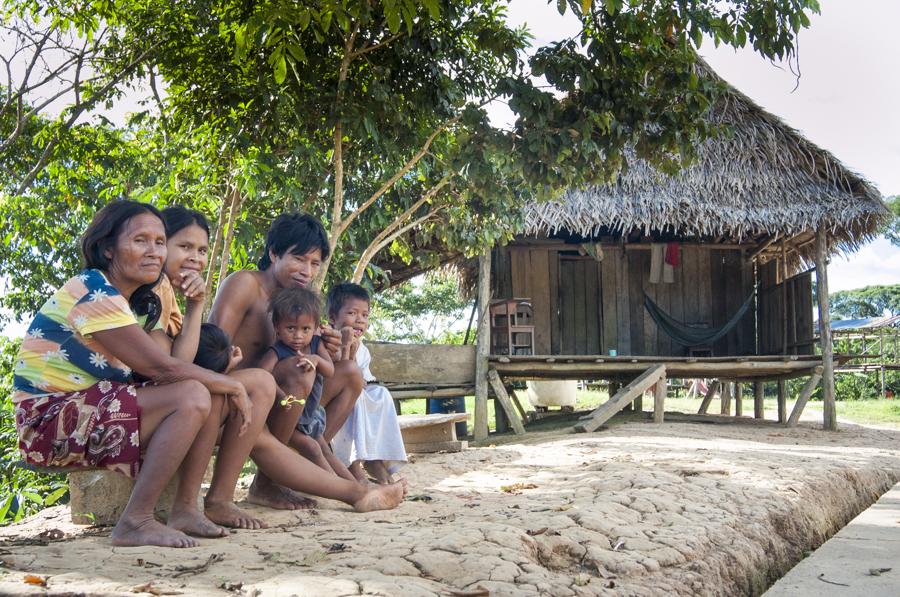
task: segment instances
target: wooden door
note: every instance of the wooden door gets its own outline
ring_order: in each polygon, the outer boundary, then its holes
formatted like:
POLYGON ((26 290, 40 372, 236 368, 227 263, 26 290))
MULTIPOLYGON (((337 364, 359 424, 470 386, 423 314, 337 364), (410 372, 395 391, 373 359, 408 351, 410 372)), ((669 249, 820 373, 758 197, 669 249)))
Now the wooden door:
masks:
POLYGON ((560 354, 601 354, 603 338, 600 264, 593 259, 564 253, 560 253, 558 267, 557 301, 559 317, 560 354))

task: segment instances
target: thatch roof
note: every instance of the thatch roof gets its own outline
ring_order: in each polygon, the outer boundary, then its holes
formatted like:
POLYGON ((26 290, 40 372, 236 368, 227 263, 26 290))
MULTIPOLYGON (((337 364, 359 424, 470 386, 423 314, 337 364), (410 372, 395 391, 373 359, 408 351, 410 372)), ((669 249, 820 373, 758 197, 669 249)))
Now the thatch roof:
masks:
MULTIPOLYGON (((801 134, 730 86, 709 117, 717 122, 730 124, 735 134, 707 140, 699 146, 697 162, 673 176, 662 174, 645 161, 634 159, 616 182, 602 186, 568 191, 558 200, 527 205, 525 235, 542 236, 564 231, 588 238, 607 230, 625 233, 638 229, 645 234, 662 231, 703 238, 715 237, 757 242, 773 237, 807 241, 815 229, 825 226, 836 241, 831 250, 851 251, 874 236, 889 213, 878 190, 862 177, 846 168, 831 154, 805 139, 801 134)), ((699 75, 717 77, 710 67, 701 61, 698 65, 699 75)), ((809 258, 809 246, 798 251, 801 257, 809 258)))

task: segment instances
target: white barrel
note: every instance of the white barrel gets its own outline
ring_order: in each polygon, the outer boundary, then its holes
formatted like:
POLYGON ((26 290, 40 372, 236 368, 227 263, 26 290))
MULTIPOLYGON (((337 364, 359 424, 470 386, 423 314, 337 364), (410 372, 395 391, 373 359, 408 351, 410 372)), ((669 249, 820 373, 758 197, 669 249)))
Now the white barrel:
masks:
POLYGON ((527 381, 527 396, 532 405, 536 407, 563 406, 575 406, 576 402, 576 398, 577 380, 556 380, 552 381, 527 381))

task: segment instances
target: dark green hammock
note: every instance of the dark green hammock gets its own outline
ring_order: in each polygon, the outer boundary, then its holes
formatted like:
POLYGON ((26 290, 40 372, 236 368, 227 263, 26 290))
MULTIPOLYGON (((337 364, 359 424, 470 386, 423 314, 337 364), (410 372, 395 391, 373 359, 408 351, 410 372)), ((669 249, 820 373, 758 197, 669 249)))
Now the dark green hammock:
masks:
POLYGON ((650 315, 658 326, 662 330, 678 343, 687 347, 711 344, 723 337, 734 328, 749 309, 753 301, 754 293, 750 294, 743 304, 723 326, 716 328, 699 328, 691 327, 671 317, 652 301, 645 292, 644 297, 644 305, 650 315))

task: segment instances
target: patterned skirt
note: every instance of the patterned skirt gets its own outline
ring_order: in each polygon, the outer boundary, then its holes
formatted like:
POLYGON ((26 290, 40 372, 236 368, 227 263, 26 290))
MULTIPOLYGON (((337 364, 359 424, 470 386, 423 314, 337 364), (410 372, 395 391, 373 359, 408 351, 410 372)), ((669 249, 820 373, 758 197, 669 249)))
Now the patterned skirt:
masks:
POLYGON ((140 411, 137 400, 136 385, 104 380, 84 390, 25 399, 15 404, 15 415, 21 455, 28 464, 44 467, 108 468, 132 478, 137 477, 141 462, 140 435, 140 411))

